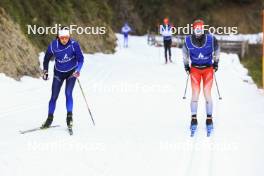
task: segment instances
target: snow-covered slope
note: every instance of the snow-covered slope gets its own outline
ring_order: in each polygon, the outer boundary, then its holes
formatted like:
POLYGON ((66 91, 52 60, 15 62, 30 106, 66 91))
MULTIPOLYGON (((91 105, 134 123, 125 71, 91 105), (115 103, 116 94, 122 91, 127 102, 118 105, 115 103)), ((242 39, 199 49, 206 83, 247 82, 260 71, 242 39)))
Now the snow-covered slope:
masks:
MULTIPOLYGON (((129 48, 125 49, 121 47, 122 40, 119 40, 119 46, 116 53, 112 55, 97 54, 87 55, 80 79, 97 125, 93 127, 80 90, 77 83, 74 92, 74 136, 69 136, 66 130, 66 121, 65 98, 63 88, 58 100, 54 123, 61 125, 61 127, 48 130, 35 132, 22 135, 18 131, 38 126, 46 119, 52 79, 46 82, 39 79, 24 77, 20 83, 1 75, 0 79, 1 91, 0 132, 0 173, 4 176, 31 176, 35 175, 42 176, 52 175, 57 176, 87 175, 96 176, 133 176, 137 175, 166 176, 188 176, 207 176, 262 175, 262 170, 264 151, 264 123, 263 119, 264 109, 264 96, 250 80, 245 69, 240 64, 237 55, 221 53, 221 61, 219 70, 216 74, 223 99, 219 101, 215 85, 213 89, 215 130, 210 138, 206 138, 205 125, 204 100, 201 95, 198 118, 199 125, 196 137, 190 138, 189 126, 190 118, 189 106, 190 100, 190 86, 188 89, 186 101, 182 99, 185 85, 186 75, 183 68, 181 50, 172 48, 174 64, 163 65, 163 49, 146 45, 146 37, 130 37, 129 48)), ((42 52, 40 58, 44 57, 42 52)))

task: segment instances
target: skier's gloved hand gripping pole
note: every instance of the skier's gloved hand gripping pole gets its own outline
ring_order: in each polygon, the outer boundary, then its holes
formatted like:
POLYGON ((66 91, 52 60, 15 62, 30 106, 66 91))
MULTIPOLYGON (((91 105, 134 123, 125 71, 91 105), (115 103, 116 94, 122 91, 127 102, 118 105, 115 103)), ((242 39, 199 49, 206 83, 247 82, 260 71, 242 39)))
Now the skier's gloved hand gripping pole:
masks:
POLYGON ((46 81, 48 80, 48 71, 47 70, 43 70, 42 73, 42 79, 46 81))

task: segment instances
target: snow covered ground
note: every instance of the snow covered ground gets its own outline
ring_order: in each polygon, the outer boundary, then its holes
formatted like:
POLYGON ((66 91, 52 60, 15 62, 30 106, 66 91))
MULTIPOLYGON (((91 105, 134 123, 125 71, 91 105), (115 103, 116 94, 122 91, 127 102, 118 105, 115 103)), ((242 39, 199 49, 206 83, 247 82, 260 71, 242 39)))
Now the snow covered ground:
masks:
MULTIPOLYGON (((191 139, 189 130, 190 116, 189 108, 190 98, 190 87, 189 87, 186 101, 182 99, 186 79, 186 75, 183 68, 181 50, 173 47, 173 64, 164 65, 163 49, 147 45, 145 37, 130 37, 129 48, 125 49, 120 46, 122 41, 118 41, 119 45, 115 54, 111 55, 98 54, 90 55, 85 55, 85 62, 80 79, 97 125, 93 127, 80 90, 77 83, 74 92, 74 136, 69 136, 66 130, 66 121, 65 98, 63 88, 58 100, 54 123, 62 127, 47 130, 34 132, 22 135, 18 131, 39 126, 46 119, 48 103, 50 97, 51 79, 47 82, 37 79, 25 77, 19 83, 1 74, 0 79, 1 91, 0 132, 0 175, 5 176, 45 176, 49 175, 60 176, 84 175, 97 176, 147 176, 194 176, 232 176, 236 175, 245 176, 251 175, 258 176, 263 175, 264 149, 264 122, 263 118, 264 110, 264 94, 252 83, 251 78, 247 76, 247 70, 240 65, 237 55, 221 53, 221 59, 219 70, 216 74, 223 100, 218 100, 215 84, 213 88, 215 131, 210 138, 206 137, 205 125, 204 100, 201 95, 198 118, 199 126, 195 137, 191 139)), ((50 64, 50 75, 52 69, 50 64)))

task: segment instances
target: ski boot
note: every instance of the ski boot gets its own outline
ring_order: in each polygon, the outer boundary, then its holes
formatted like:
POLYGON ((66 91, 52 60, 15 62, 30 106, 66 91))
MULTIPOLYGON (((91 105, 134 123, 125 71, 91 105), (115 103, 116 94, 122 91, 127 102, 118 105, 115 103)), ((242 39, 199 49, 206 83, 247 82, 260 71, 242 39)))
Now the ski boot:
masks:
POLYGON ((72 112, 68 112, 67 115, 66 121, 68 129, 68 130, 71 136, 73 134, 72 127, 73 125, 72 112))
POLYGON ((170 63, 172 63, 172 60, 170 55, 169 58, 170 63))
POLYGON ((40 128, 42 129, 45 129, 50 127, 53 121, 53 114, 49 114, 47 120, 46 119, 45 124, 44 122, 40 128))
POLYGON ((168 64, 168 60, 166 55, 165 58, 165 65, 168 64))
POLYGON ((195 132, 197 128, 198 122, 196 117, 194 117, 196 118, 192 117, 190 128, 191 132, 191 137, 193 137, 195 132))
POLYGON ((209 137, 213 129, 213 122, 212 117, 207 117, 206 122, 207 133, 207 137, 209 137))

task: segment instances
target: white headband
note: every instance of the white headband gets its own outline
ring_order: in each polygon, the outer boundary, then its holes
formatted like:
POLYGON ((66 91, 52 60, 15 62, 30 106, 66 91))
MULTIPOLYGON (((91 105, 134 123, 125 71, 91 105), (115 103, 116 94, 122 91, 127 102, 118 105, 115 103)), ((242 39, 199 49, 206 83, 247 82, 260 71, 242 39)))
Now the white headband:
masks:
POLYGON ((66 36, 70 36, 70 31, 67 29, 61 29, 63 30, 59 30, 58 35, 59 37, 66 36))

